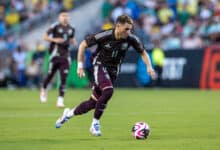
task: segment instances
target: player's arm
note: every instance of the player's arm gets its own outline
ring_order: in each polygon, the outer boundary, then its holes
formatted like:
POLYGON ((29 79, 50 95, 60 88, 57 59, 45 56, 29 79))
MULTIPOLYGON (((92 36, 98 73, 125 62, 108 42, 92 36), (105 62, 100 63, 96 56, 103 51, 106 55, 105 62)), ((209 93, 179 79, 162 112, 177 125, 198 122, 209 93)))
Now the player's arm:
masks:
POLYGON ((43 38, 45 41, 52 42, 60 44, 64 42, 64 39, 62 38, 54 38, 49 36, 48 33, 45 33, 44 37, 43 38))
POLYGON ((84 63, 83 65, 84 59, 84 55, 85 51, 88 46, 85 40, 83 40, 80 44, 79 46, 77 58, 78 65, 77 68, 77 73, 80 78, 84 77, 85 76, 84 67, 84 63))
POLYGON ((101 38, 104 38, 102 37, 106 35, 101 34, 103 33, 100 33, 92 35, 88 35, 84 38, 86 39, 82 41, 79 46, 77 60, 78 62, 77 73, 80 78, 84 77, 85 75, 83 61, 84 63, 84 54, 87 47, 90 47, 95 45, 99 43, 101 38))
POLYGON ((156 76, 154 69, 153 70, 152 66, 149 55, 147 53, 144 49, 141 54, 140 54, 142 58, 142 59, 146 65, 148 74, 150 75, 153 80, 154 78, 155 80, 156 76))
POLYGON ((79 45, 78 44, 76 39, 75 38, 71 38, 70 41, 71 44, 75 46, 79 45))
POLYGON ((70 44, 74 45, 72 46, 77 46, 78 44, 76 39, 75 38, 75 28, 71 28, 72 30, 71 29, 72 33, 70 36, 70 41, 69 39, 70 44))
POLYGON ((55 38, 51 36, 49 36, 55 32, 56 24, 55 22, 54 25, 53 23, 44 35, 43 38, 45 41, 57 43, 59 44, 64 42, 64 39, 62 38, 55 38))
POLYGON ((141 56, 143 61, 144 61, 145 65, 146 65, 148 74, 150 75, 152 79, 155 79, 156 77, 154 69, 152 67, 149 55, 147 53, 144 48, 143 44, 140 41, 138 37, 132 34, 129 37, 130 41, 132 45, 135 49, 141 56))

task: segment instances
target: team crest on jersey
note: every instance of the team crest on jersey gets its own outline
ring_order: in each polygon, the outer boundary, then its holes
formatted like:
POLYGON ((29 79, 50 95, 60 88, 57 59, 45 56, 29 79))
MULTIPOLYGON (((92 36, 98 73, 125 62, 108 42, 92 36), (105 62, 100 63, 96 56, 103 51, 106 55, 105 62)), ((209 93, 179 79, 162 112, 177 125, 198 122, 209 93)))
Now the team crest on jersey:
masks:
POLYGON ((63 29, 61 28, 59 28, 58 31, 59 33, 63 33, 63 29))
POLYGON ((69 70, 67 69, 65 69, 64 72, 66 74, 68 74, 69 70))
POLYGON ((121 47, 122 50, 126 50, 128 47, 128 43, 123 43, 121 47))
POLYGON ((68 32, 69 35, 71 35, 73 31, 71 30, 73 29, 69 29, 68 32))
POLYGON ((105 45, 105 48, 111 48, 111 45, 109 43, 105 45))

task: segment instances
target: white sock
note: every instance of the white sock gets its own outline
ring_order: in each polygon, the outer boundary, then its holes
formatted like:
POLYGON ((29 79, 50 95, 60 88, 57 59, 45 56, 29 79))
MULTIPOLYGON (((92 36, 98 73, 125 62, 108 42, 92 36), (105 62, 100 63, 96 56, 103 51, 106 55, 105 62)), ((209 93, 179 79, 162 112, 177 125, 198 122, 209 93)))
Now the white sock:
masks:
POLYGON ((99 120, 95 118, 93 118, 92 124, 97 124, 98 123, 99 125, 99 120))
POLYGON ((67 114, 67 117, 73 117, 74 116, 74 112, 75 108, 71 109, 67 114))
POLYGON ((64 98, 61 96, 59 96, 58 99, 58 101, 62 101, 63 103, 64 98))

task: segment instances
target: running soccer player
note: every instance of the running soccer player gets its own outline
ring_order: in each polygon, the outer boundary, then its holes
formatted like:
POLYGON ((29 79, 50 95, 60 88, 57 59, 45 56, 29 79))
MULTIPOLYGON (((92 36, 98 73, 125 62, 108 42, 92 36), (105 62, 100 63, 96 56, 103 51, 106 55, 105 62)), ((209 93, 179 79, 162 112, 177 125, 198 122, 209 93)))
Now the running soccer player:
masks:
POLYGON ((152 78, 155 79, 155 72, 151 64, 150 59, 138 37, 131 33, 133 25, 133 21, 128 15, 122 15, 117 18, 116 24, 114 29, 109 30, 105 31, 92 35, 87 36, 84 41, 82 41, 79 47, 78 54, 78 68, 77 72, 79 77, 84 77, 84 68, 83 61, 85 49, 90 46, 97 45, 96 53, 94 55, 93 62, 94 84, 92 90, 92 94, 90 98, 72 109, 66 108, 63 113, 61 117, 56 121, 56 128, 60 128, 65 122, 74 116, 84 114, 93 109, 95 109, 92 123, 90 128, 90 132, 95 136, 100 136, 101 134, 100 125, 99 121, 106 107, 108 102, 113 94, 113 85, 119 72, 119 68, 130 45, 141 55, 143 60, 147 67, 147 71, 152 78))
POLYGON ((65 85, 66 80, 69 70, 69 66, 71 62, 71 60, 69 50, 69 45, 71 44, 76 45, 76 41, 74 37, 75 31, 75 30, 69 23, 69 15, 67 11, 64 10, 60 12, 58 21, 51 25, 51 26, 48 30, 44 36, 44 40, 50 42, 49 52, 50 56, 50 60, 48 73, 44 81, 43 80, 43 85, 41 89, 40 95, 40 99, 43 104, 47 101, 47 87, 52 78, 56 72, 58 69, 60 74, 61 83, 59 87, 59 94, 56 105, 58 107, 64 107, 64 103, 65 85))

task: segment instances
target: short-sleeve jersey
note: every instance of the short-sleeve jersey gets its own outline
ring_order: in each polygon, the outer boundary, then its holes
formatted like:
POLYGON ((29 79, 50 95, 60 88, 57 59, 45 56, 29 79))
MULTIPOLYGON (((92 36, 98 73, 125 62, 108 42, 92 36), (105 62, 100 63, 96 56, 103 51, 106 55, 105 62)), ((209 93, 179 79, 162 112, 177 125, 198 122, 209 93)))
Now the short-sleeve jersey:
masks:
POLYGON ((133 34, 131 34, 125 39, 116 40, 114 33, 114 29, 112 29, 110 30, 105 31, 92 35, 90 35, 86 36, 85 40, 89 48, 90 47, 94 45, 97 45, 97 48, 95 54, 94 52, 93 60, 93 64, 97 63, 98 62, 102 64, 107 67, 118 67, 122 62, 126 54, 126 52, 131 45, 138 53, 142 53, 144 49, 144 48, 138 37, 133 34))
POLYGON ((74 38, 75 30, 72 26, 69 25, 69 24, 65 26, 58 22, 57 22, 53 24, 52 24, 49 29, 48 28, 47 34, 52 36, 54 38, 63 38, 65 41, 63 43, 59 44, 52 42, 50 43, 49 52, 51 56, 51 57, 58 56, 65 57, 66 59, 69 55, 69 51, 70 39, 74 38))

